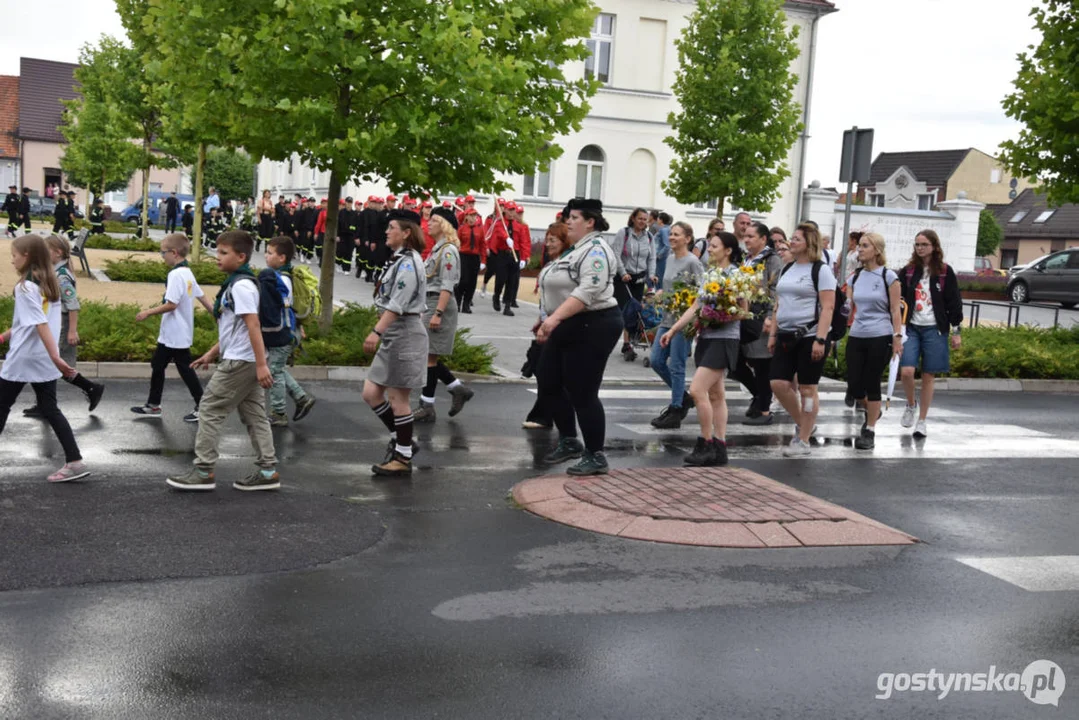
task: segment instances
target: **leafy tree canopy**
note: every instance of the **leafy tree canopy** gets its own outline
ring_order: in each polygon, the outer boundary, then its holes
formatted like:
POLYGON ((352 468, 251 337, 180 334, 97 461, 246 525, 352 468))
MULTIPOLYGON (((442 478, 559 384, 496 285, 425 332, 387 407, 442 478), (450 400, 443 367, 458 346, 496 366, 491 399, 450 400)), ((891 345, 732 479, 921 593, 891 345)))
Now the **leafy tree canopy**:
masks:
POLYGON ((987 208, 983 208, 980 213, 976 247, 976 255, 980 257, 994 255, 1004 238, 1004 232, 992 211, 987 208))
POLYGON ((242 200, 252 195, 255 164, 246 153, 220 148, 213 148, 207 154, 205 168, 205 183, 207 187, 215 187, 222 200, 242 200))

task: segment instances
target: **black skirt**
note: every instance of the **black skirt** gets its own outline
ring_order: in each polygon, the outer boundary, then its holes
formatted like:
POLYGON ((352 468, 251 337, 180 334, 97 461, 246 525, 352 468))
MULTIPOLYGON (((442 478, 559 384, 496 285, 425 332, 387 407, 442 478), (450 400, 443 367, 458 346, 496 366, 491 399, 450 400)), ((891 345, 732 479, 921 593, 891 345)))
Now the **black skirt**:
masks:
POLYGON ((733 373, 737 366, 740 340, 734 339, 713 338, 711 339, 698 339, 694 353, 694 361, 696 366, 716 370, 725 370, 733 373))

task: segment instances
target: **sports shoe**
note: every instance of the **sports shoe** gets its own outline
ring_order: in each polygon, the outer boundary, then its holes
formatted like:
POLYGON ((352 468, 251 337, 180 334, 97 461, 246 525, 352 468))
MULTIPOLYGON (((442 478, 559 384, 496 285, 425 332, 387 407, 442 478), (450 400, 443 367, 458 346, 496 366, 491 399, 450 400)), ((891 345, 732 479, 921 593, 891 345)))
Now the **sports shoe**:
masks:
POLYGON ((659 416, 651 420, 650 423, 655 429, 675 429, 680 428, 683 414, 682 409, 672 406, 667 407, 659 416))
POLYGON ((95 383, 85 394, 89 404, 89 412, 93 412, 99 404, 105 390, 105 386, 103 384, 95 383))
POLYGON ((148 405, 130 407, 130 411, 136 414, 154 417, 159 417, 163 414, 160 406, 156 407, 148 405))
POLYGON ((693 451, 684 458, 684 464, 692 466, 709 466, 714 464, 716 459, 716 451, 713 442, 702 437, 698 437, 693 451))
POLYGON ((576 437, 564 437, 559 439, 558 444, 555 449, 543 457, 543 462, 550 465, 561 463, 571 459, 576 459, 581 457, 584 451, 583 445, 576 437))
POLYGON ((199 422, 199 410, 197 406, 196 406, 191 413, 186 414, 182 418, 184 422, 193 423, 199 422))
POLYGON ((753 426, 762 426, 772 424, 774 420, 774 415, 770 413, 766 415, 761 413, 754 416, 746 418, 742 423, 743 424, 753 426))
POLYGON ((24 417, 38 418, 42 418, 44 417, 39 407, 36 404, 23 410, 24 417))
POLYGON ((603 452, 593 452, 585 450, 582 457, 579 462, 566 469, 566 474, 574 476, 586 476, 607 474, 609 470, 608 463, 603 452))
POLYGON ((413 410, 413 419, 415 423, 433 423, 436 419, 436 413, 434 405, 421 401, 419 407, 413 410))
POLYGON ((447 390, 453 398, 451 408, 448 414, 452 417, 456 416, 463 408, 465 404, 474 397, 474 391, 463 384, 447 390))
POLYGON ((905 428, 913 427, 915 423, 917 404, 913 405, 914 406, 907 405, 904 409, 901 421, 901 426, 905 428))
POLYGON ((486 288, 485 286, 481 288, 480 297, 484 299, 488 298, 487 297, 487 293, 486 288))
POLYGON ((186 474, 178 476, 171 476, 166 479, 166 483, 172 488, 183 491, 211 491, 215 489, 215 480, 213 472, 206 473, 200 470, 196 467, 192 466, 186 474))
POLYGON ((280 475, 275 469, 268 478, 261 469, 255 469, 253 472, 241 480, 235 481, 232 486, 234 489, 244 491, 275 490, 280 489, 280 475))
POLYGON ((311 395, 307 394, 297 403, 293 418, 293 421, 299 421, 308 415, 316 403, 316 399, 311 395))
POLYGON ((552 428, 552 424, 545 424, 529 420, 527 420, 522 423, 522 429, 546 429, 548 430, 552 428))
POLYGON ((271 427, 287 427, 289 423, 286 413, 271 412, 269 419, 269 423, 271 427))
POLYGON ((875 448, 875 431, 867 427, 863 427, 860 434, 855 440, 854 444, 855 448, 860 450, 871 449, 875 448))
POLYGON ((47 477, 47 481, 51 483, 58 483, 74 481, 85 477, 91 474, 82 461, 75 461, 66 464, 56 472, 47 477))
POLYGON ((808 457, 811 453, 810 445, 802 440, 798 437, 794 437, 788 447, 783 449, 783 457, 808 457))
POLYGON ((382 464, 372 466, 372 473, 377 476, 392 477, 397 477, 408 476, 412 474, 412 464, 411 459, 404 456, 395 449, 390 459, 382 464))
POLYGON ((925 420, 918 420, 916 424, 913 433, 913 437, 923 439, 927 437, 927 429, 925 420))
POLYGON ((726 443, 714 437, 712 441, 715 457, 715 459, 712 466, 720 466, 727 465, 729 461, 726 443))

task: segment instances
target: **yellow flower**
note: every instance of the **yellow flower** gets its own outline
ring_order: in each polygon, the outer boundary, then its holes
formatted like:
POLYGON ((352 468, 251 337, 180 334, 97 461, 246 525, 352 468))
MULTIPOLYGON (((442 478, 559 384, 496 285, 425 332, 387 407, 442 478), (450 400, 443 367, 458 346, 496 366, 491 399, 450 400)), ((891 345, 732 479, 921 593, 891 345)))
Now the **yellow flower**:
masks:
POLYGON ((710 293, 718 293, 720 288, 718 283, 714 281, 705 286, 705 290, 710 293))

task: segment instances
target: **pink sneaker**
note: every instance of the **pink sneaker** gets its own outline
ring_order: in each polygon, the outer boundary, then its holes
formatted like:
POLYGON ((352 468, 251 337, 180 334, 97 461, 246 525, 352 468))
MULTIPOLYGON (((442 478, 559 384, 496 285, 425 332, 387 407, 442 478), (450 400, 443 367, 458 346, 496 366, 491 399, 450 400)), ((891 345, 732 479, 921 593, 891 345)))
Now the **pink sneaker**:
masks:
POLYGON ((80 479, 88 476, 91 474, 82 461, 77 461, 68 463, 47 478, 48 482, 55 483, 68 482, 80 479))

